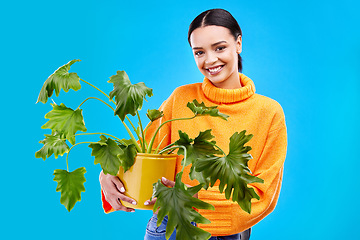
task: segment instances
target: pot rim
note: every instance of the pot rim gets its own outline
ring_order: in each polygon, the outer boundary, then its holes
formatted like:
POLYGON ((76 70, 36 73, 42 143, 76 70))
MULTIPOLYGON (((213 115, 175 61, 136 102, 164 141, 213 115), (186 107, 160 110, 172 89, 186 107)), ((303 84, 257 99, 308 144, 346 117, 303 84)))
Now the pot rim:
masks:
POLYGON ((137 153, 136 156, 145 157, 160 158, 170 158, 177 157, 178 155, 173 153, 169 154, 162 154, 146 153, 137 153))

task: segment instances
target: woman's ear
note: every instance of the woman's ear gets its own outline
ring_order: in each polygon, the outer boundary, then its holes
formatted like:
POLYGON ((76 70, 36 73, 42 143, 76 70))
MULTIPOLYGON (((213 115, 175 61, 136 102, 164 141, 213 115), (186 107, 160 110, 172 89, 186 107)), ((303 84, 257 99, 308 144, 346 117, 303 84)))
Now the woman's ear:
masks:
POLYGON ((243 36, 239 35, 236 41, 236 50, 237 54, 240 54, 242 51, 242 37, 243 36))

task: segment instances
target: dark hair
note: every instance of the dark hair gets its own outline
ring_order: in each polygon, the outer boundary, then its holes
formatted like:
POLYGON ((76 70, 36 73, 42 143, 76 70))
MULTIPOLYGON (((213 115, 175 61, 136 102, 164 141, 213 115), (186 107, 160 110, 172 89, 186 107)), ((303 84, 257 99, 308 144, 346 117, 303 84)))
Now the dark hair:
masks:
MULTIPOLYGON (((188 36, 188 41, 191 46, 190 40, 190 36, 192 32, 196 29, 200 27, 211 26, 211 25, 220 26, 224 27, 230 30, 231 34, 234 36, 235 40, 240 36, 242 35, 242 32, 240 27, 238 23, 234 17, 227 11, 223 9, 211 9, 204 12, 203 12, 195 18, 192 22, 189 27, 188 36)), ((242 59, 239 53, 238 58, 238 68, 239 72, 242 72, 242 59)))

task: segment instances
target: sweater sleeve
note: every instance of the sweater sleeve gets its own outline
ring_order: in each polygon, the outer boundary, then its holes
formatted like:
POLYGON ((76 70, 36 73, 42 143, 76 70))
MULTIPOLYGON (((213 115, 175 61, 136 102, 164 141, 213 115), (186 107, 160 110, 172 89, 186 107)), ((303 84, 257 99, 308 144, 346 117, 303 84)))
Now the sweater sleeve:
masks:
MULTIPOLYGON (((249 187, 253 187, 256 192, 260 196, 260 200, 252 199, 252 205, 251 214, 247 213, 240 208, 237 203, 225 199, 224 195, 219 192, 218 187, 214 187, 207 191, 199 191, 199 198, 213 204, 217 210, 221 212, 221 207, 217 208, 217 203, 220 199, 221 204, 227 206, 227 210, 231 209, 233 212, 230 216, 235 216, 237 217, 228 220, 232 226, 230 231, 234 233, 241 232, 253 226, 273 211, 276 205, 279 195, 281 186, 284 162, 286 154, 287 144, 287 137, 284 114, 283 114, 282 110, 274 115, 271 126, 267 135, 266 141, 259 158, 256 161, 255 169, 253 169, 253 175, 263 179, 264 184, 256 183, 249 185, 249 187)), ((220 234, 224 231, 221 229, 217 230, 216 226, 206 225, 198 225, 205 230, 210 231, 214 234, 220 234)), ((200 210, 199 212, 206 217, 211 212, 204 210, 200 210)), ((225 211, 219 214, 225 219, 227 218, 227 214, 225 211)))

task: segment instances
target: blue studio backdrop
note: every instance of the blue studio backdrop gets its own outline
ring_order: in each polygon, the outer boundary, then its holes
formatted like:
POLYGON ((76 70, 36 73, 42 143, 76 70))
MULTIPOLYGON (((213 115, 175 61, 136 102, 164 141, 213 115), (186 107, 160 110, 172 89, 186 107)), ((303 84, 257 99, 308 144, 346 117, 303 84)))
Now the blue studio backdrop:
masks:
MULTIPOLYGON (((238 21, 243 31, 243 73, 254 81, 257 93, 273 98, 281 104, 285 113, 288 131, 288 150, 281 194, 276 210, 253 228, 251 240, 272 239, 355 239, 358 235, 357 224, 360 212, 356 201, 359 197, 359 156, 357 152, 359 143, 359 90, 360 18, 357 13, 360 5, 357 1, 277 1, 177 1, 101 1, 68 0, 58 1, 20 1, 2 3, 0 9, 0 53, 2 120, 1 155, 1 195, 0 202, 2 221, 0 239, 142 239, 151 211, 138 211, 134 213, 116 212, 107 215, 102 211, 98 178, 101 166, 93 164, 94 160, 87 145, 80 145, 73 149, 69 157, 69 167, 71 171, 83 165, 87 168, 85 188, 82 198, 70 213, 60 203, 60 193, 55 191, 57 183, 53 181, 53 170, 66 168, 65 157, 51 158, 45 161, 35 158, 35 152, 43 146, 39 143, 50 130, 40 129, 46 121, 44 115, 51 110, 50 104, 35 103, 43 82, 60 66, 73 59, 82 59, 71 67, 71 71, 78 73, 81 78, 92 83, 108 93, 112 90, 112 84, 106 82, 119 70, 125 70, 133 83, 144 81, 153 90, 154 96, 148 99, 143 109, 158 108, 177 86, 202 81, 203 77, 196 67, 187 39, 188 27, 193 18, 203 11, 212 8, 223 8, 231 12, 238 21)), ((100 131, 127 138, 127 134, 118 120, 101 102, 90 101, 83 105, 83 115, 89 132, 100 131)), ((69 107, 76 108, 88 94, 99 97, 99 93, 83 83, 79 92, 71 90, 66 94, 62 91, 59 97, 51 97, 57 103, 68 103, 69 107)), ((91 139, 97 141, 99 137, 95 136, 91 139)))

